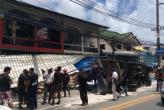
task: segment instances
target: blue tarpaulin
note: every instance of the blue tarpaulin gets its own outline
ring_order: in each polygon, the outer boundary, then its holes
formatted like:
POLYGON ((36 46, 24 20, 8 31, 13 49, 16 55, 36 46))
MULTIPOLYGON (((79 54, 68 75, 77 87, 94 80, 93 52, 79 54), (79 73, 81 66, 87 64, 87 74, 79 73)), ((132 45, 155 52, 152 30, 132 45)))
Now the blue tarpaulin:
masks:
POLYGON ((88 71, 86 70, 91 70, 92 64, 93 63, 96 61, 96 57, 86 57, 84 58, 75 64, 74 64, 78 70, 83 70, 81 69, 88 71))

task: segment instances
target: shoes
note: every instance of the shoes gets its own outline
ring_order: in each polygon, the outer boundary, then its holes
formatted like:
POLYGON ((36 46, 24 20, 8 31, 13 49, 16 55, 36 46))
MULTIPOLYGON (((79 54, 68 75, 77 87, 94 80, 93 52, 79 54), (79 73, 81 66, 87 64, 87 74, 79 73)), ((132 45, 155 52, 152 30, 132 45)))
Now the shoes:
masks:
POLYGON ((45 102, 40 103, 43 105, 44 105, 47 103, 45 102))
POLYGON ((19 109, 25 109, 21 106, 19 106, 19 109))
POLYGON ((112 99, 112 101, 117 101, 119 99, 112 99))
POLYGON ((55 103, 55 101, 53 99, 51 105, 54 105, 55 103))
POLYGON ((85 106, 84 102, 83 104, 82 102, 81 106, 85 106))
POLYGON ((60 104, 60 100, 57 100, 59 101, 55 104, 60 104))

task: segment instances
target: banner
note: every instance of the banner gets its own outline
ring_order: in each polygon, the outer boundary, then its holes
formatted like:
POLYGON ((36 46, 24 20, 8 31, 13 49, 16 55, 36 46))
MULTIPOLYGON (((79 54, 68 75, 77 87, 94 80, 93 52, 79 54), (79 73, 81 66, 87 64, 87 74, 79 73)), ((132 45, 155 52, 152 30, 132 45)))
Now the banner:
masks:
POLYGON ((48 31, 47 33, 48 29, 46 28, 40 28, 42 29, 38 29, 36 33, 36 39, 39 40, 44 40, 48 39, 48 31))

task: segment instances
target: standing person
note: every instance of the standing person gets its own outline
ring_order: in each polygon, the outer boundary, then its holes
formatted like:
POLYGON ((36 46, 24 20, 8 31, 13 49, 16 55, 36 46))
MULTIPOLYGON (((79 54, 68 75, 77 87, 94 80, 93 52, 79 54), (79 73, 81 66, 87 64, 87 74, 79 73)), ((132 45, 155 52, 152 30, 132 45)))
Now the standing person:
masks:
POLYGON ((123 87, 123 91, 127 97, 128 95, 128 82, 127 71, 124 71, 122 77, 121 86, 123 87))
POLYGON ((68 74, 66 69, 64 69, 63 72, 63 87, 64 97, 66 97, 66 90, 68 93, 70 98, 70 95, 71 97, 69 86, 69 84, 68 84, 70 80, 70 78, 69 74, 68 74))
POLYGON ((12 81, 9 75, 11 70, 11 67, 6 67, 5 66, 4 71, 1 75, 0 73, 0 97, 2 101, 2 103, 3 105, 6 101, 8 105, 12 110, 14 108, 13 105, 12 101, 11 88, 12 81))
POLYGON ((29 74, 27 73, 29 73, 27 69, 24 69, 22 75, 21 73, 18 79, 18 89, 19 103, 19 108, 22 109, 24 108, 22 106, 23 102, 27 103, 27 93, 29 85, 30 80, 29 79, 29 74))
POLYGON ((100 83, 96 81, 99 80, 97 78, 97 74, 99 74, 101 73, 98 73, 99 71, 98 65, 97 64, 93 64, 92 70, 92 74, 94 82, 94 86, 96 90, 97 88, 97 83, 100 83))
POLYGON ((30 68, 29 70, 30 76, 30 83, 28 92, 29 98, 29 106, 28 106, 30 110, 38 109, 37 108, 37 94, 38 80, 38 75, 34 72, 34 68, 30 68))
POLYGON ((159 77, 160 69, 161 68, 157 67, 156 74, 157 85, 156 86, 156 92, 158 92, 159 88, 158 86, 160 85, 158 84, 160 81, 159 77))
POLYGON ((119 81, 118 76, 118 74, 115 69, 112 74, 112 88, 113 96, 113 100, 116 100, 114 101, 118 100, 118 96, 119 97, 117 92, 116 89, 118 85, 118 79, 119 81))
POLYGON ((42 70, 43 78, 45 79, 44 90, 43 103, 42 101, 43 106, 46 102, 47 98, 47 93, 49 93, 48 103, 52 102, 51 101, 52 93, 52 85, 54 78, 54 76, 52 68, 51 68, 47 70, 49 71, 48 72, 45 76, 45 71, 42 70))
POLYGON ((164 66, 159 70, 158 77, 158 91, 160 92, 162 88, 164 79, 164 66))
POLYGON ((63 76, 61 72, 61 68, 59 65, 56 70, 54 75, 53 88, 53 96, 52 103, 50 104, 54 105, 55 103, 55 98, 57 97, 58 98, 58 102, 55 104, 60 104, 61 94, 61 92, 63 84, 63 76))
POLYGON ((82 103, 81 105, 83 106, 88 105, 88 101, 87 90, 87 86, 88 74, 83 70, 81 71, 80 72, 78 76, 79 88, 80 96, 82 103))

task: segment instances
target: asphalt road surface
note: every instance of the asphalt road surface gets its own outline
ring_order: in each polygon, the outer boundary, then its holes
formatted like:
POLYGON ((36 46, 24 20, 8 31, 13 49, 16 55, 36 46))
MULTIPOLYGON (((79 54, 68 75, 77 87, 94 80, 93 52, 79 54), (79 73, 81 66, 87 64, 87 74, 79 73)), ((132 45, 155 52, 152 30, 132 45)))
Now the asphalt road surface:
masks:
POLYGON ((157 93, 151 93, 153 94, 145 95, 141 96, 137 98, 130 99, 126 101, 119 104, 114 105, 109 107, 104 108, 101 110, 164 110, 164 106, 162 104, 160 100, 160 95, 157 93))

